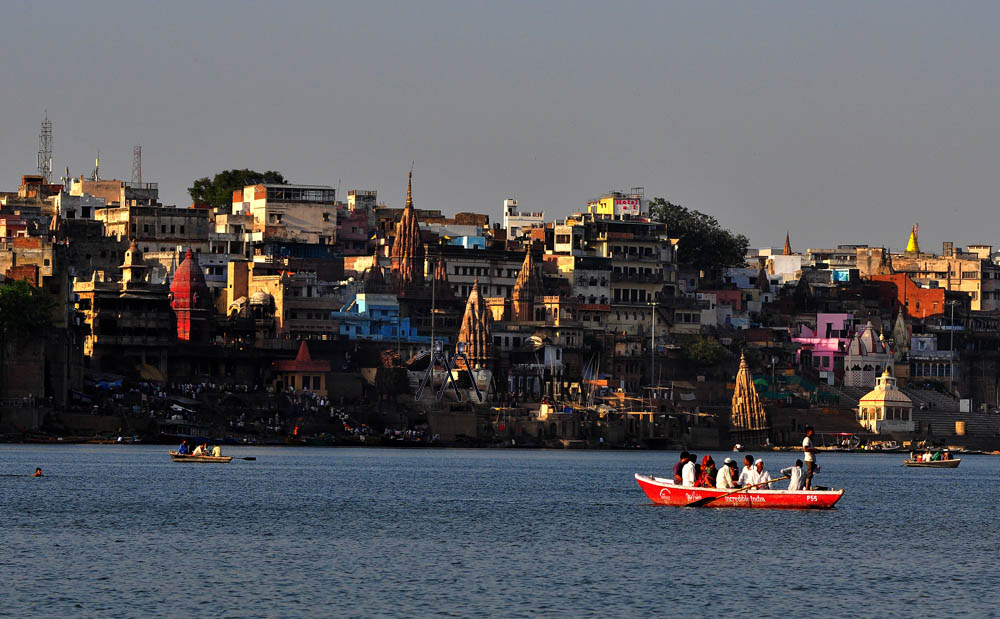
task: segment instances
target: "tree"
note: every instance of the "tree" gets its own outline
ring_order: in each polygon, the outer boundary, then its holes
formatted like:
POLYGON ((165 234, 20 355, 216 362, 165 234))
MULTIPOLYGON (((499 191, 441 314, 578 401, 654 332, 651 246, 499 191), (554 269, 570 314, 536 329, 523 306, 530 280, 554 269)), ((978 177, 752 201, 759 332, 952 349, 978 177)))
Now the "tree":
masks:
POLYGON ((4 381, 2 386, 6 392, 7 362, 7 349, 9 345, 28 341, 32 338, 44 339, 51 321, 56 303, 50 295, 37 288, 32 287, 25 279, 6 283, 0 287, 0 366, 3 370, 0 376, 4 381))
POLYGON ((19 280, 0 285, 0 336, 6 342, 24 339, 30 336, 39 336, 50 325, 55 303, 51 296, 39 289, 32 287, 26 280, 19 280))
POLYGON ((725 353, 725 349, 715 338, 709 337, 699 337, 697 341, 688 346, 685 351, 687 358, 694 363, 703 366, 711 366, 716 364, 721 360, 725 353))
POLYGON ((678 238, 678 261, 708 272, 714 272, 726 267, 745 267, 745 254, 749 244, 748 238, 741 234, 735 234, 721 227, 717 219, 709 215, 674 204, 662 198, 653 198, 650 202, 650 212, 652 219, 667 224, 667 232, 671 238, 678 238))
POLYGON ((205 204, 215 208, 227 208, 231 206, 233 191, 242 189, 246 186, 263 183, 270 184, 288 184, 281 172, 273 171, 259 172, 247 169, 234 169, 220 172, 211 179, 204 177, 194 181, 192 187, 188 188, 188 192, 193 202, 197 204, 205 204))

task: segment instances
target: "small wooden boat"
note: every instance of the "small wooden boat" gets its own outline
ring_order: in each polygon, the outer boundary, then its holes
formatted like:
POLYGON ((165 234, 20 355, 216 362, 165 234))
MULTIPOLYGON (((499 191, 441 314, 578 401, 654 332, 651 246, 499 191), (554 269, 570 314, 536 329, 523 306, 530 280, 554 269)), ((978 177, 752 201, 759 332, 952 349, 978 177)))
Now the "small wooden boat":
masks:
POLYGON ((906 459, 904 462, 905 466, 912 467, 937 468, 957 468, 961 462, 960 457, 955 459, 926 461, 906 459))
POLYGON ((170 451, 169 454, 173 462, 211 463, 229 463, 234 458, 231 456, 221 456, 201 455, 181 454, 174 451, 170 451))
POLYGON ((719 507, 793 509, 831 509, 844 494, 845 490, 812 490, 806 491, 770 490, 755 488, 735 493, 731 490, 677 486, 671 480, 647 475, 634 474, 637 482, 652 502, 660 505, 683 506, 711 497, 722 497, 703 505, 707 507, 719 507))

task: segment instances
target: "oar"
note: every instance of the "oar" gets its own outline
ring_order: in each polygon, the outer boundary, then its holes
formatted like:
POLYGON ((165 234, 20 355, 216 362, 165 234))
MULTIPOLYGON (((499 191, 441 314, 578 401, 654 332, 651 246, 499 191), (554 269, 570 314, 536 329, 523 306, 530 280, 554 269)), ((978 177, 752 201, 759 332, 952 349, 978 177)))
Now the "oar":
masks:
POLYGON ((239 459, 249 461, 254 461, 258 458, 254 457, 238 457, 235 459, 239 459))
POLYGON ((724 498, 756 487, 791 478, 789 476, 785 476, 752 485, 743 487, 732 492, 723 495, 706 497, 685 505, 685 507, 700 507, 716 500, 724 498))

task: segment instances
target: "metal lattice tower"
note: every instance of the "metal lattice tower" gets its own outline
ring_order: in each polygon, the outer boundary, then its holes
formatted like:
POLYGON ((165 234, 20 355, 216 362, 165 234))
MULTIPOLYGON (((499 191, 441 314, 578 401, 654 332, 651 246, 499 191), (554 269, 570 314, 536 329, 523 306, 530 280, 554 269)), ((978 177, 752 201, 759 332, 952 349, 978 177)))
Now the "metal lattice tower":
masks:
POLYGON ((52 125, 47 116, 47 109, 44 118, 41 124, 41 131, 39 137, 39 149, 37 157, 37 166, 39 174, 44 177, 47 184, 52 179, 53 161, 53 148, 52 125))
POLYGON ((142 184, 142 150, 141 145, 135 145, 133 149, 132 178, 132 182, 138 184, 142 184))

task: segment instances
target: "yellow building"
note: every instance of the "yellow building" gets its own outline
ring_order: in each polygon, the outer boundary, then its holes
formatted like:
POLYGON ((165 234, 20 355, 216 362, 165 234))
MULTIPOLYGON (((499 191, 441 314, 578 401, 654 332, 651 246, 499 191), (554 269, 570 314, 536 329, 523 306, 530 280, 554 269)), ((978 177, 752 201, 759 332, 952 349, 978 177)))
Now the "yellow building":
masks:
POLYGON ((605 218, 615 218, 621 216, 633 216, 638 217, 644 215, 648 212, 648 203, 645 199, 643 187, 633 188, 629 193, 614 191, 604 195, 597 199, 588 202, 586 213, 605 218))

